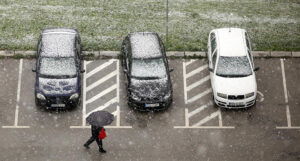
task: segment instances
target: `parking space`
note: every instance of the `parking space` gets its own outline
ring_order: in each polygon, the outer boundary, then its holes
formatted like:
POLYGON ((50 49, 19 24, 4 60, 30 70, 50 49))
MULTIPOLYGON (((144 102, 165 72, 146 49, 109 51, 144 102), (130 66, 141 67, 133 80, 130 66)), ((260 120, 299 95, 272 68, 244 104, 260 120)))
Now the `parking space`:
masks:
POLYGON ((169 59, 169 65, 175 70, 171 74, 174 92, 172 105, 168 110, 156 113, 145 113, 132 110, 127 104, 127 95, 124 76, 118 59, 103 59, 91 61, 84 61, 85 72, 82 78, 82 96, 81 105, 73 110, 56 112, 37 108, 34 101, 34 90, 35 74, 31 70, 35 60, 23 60, 1 59, 0 63, 1 89, 0 132, 2 136, 7 138, 0 141, 0 145, 10 145, 0 147, 1 160, 40 160, 96 160, 100 158, 106 160, 208 160, 212 161, 225 160, 231 161, 238 160, 285 160, 296 160, 299 155, 300 145, 295 142, 300 139, 299 132, 299 100, 300 90, 298 85, 300 64, 299 59, 255 59, 255 65, 261 68, 256 74, 259 93, 256 105, 246 110, 228 110, 215 107, 213 103, 208 69, 206 59, 169 59), (82 145, 88 138, 90 134, 89 127, 84 118, 93 111, 103 109, 115 114, 115 120, 112 125, 107 127, 109 138, 103 142, 108 153, 100 156, 93 145, 90 151, 83 149, 82 145), (12 155, 12 149, 21 155, 12 155), (20 131, 20 127, 27 128, 20 131), (20 137, 25 139, 17 141, 20 137), (24 146, 29 149, 24 151, 24 146))
POLYGON ((82 102, 82 124, 78 126, 71 126, 71 128, 87 128, 91 127, 87 125, 85 119, 92 112, 100 110, 104 110, 108 111, 114 115, 116 119, 108 128, 132 128, 129 126, 121 126, 120 121, 120 117, 119 92, 120 86, 119 79, 120 81, 119 74, 120 76, 119 63, 119 59, 112 59, 108 60, 86 61, 82 62, 86 71, 83 75, 82 102))
POLYGON ((0 97, 0 108, 1 106, 0 115, 0 126, 7 126, 14 125, 15 118, 14 120, 14 118, 16 105, 17 93, 16 85, 18 84, 18 76, 19 64, 19 60, 10 60, 12 59, 4 61, 0 61, 0 84, 1 88, 0 97))
POLYGON ((232 126, 223 126, 222 116, 220 108, 215 108, 212 98, 212 90, 210 84, 210 78, 207 61, 204 59, 200 60, 194 59, 189 59, 191 60, 186 60, 182 62, 182 67, 184 92, 185 112, 185 126, 175 126, 175 128, 235 128, 232 126))

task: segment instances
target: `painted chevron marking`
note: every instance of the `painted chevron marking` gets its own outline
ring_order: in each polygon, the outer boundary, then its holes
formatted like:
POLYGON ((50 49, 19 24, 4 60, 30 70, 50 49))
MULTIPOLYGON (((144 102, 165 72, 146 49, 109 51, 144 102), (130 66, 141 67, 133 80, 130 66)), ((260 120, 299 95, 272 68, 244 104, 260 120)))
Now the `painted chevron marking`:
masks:
POLYGON ((203 119, 197 123, 191 126, 200 126, 212 119, 220 115, 220 111, 217 111, 213 113, 203 119))
POLYGON ((197 73, 198 73, 207 68, 208 68, 208 65, 206 64, 202 66, 201 66, 198 68, 186 74, 186 79, 196 74, 197 73))
POLYGON ((210 80, 210 76, 209 75, 196 82, 192 84, 187 87, 187 91, 189 91, 198 86, 209 80, 210 80))
POLYGON ((104 63, 91 71, 86 74, 86 76, 87 78, 102 70, 103 69, 108 66, 115 62, 115 61, 116 60, 113 59, 109 60, 110 61, 104 63))
POLYGON ((87 92, 101 84, 111 78, 117 75, 117 71, 114 71, 112 72, 99 80, 88 86, 86 89, 87 92))
POLYGON ((116 89, 117 87, 117 85, 115 84, 110 87, 104 90, 100 93, 98 94, 86 101, 86 104, 88 104, 95 101, 96 100, 110 92, 116 89))
POLYGON ((189 118, 198 113, 212 105, 213 105, 213 102, 210 101, 209 103, 202 106, 198 108, 193 111, 188 113, 187 115, 189 118))
POLYGON ((210 89, 208 89, 205 91, 187 100, 187 103, 191 103, 195 101, 208 94, 212 92, 212 91, 211 87, 210 89))

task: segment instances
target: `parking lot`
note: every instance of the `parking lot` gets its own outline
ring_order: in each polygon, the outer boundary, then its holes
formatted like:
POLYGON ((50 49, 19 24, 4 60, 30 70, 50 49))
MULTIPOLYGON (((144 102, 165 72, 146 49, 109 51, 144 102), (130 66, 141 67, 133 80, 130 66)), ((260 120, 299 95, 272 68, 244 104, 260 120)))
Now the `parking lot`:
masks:
POLYGON ((4 161, 19 160, 62 160, 66 161, 99 160, 151 160, 156 161, 161 160, 221 161, 295 161, 300 160, 300 87, 298 83, 300 79, 300 58, 285 59, 281 58, 271 58, 267 59, 257 58, 254 63, 261 68, 256 74, 258 87, 258 96, 256 105, 248 109, 242 110, 236 110, 220 109, 213 104, 208 68, 206 59, 170 59, 169 64, 174 70, 171 74, 174 92, 172 105, 168 110, 155 113, 150 112, 146 113, 137 112, 127 106, 126 89, 124 83, 124 75, 118 59, 102 59, 90 61, 84 61, 84 67, 87 71, 83 74, 82 85, 82 95, 81 106, 70 111, 54 111, 37 108, 34 101, 34 90, 35 74, 31 70, 36 60, 30 59, 0 59, 0 84, 1 88, 0 95, 0 160, 4 161), (85 118, 88 114, 97 110, 107 110, 115 115, 115 119, 112 125, 107 127, 108 138, 104 140, 104 147, 109 153, 101 154, 97 151, 96 144, 92 144, 90 150, 86 150, 82 145, 90 136, 90 130, 85 118))

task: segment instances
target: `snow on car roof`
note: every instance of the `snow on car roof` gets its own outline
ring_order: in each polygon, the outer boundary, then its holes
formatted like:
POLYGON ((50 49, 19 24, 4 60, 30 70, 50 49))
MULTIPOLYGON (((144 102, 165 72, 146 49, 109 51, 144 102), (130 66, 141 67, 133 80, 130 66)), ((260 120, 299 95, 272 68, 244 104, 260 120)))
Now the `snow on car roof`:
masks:
POLYGON ((161 49, 159 43, 158 38, 156 34, 151 32, 136 32, 138 33, 134 33, 130 34, 130 38, 132 49, 132 57, 135 58, 150 58, 161 57, 162 55, 161 49))
POLYGON ((44 30, 42 34, 42 49, 41 56, 50 57, 67 57, 74 56, 74 45, 75 40, 76 32, 66 32, 69 31, 74 31, 76 30, 66 29, 46 29, 48 30, 44 30))
POLYGON ((244 35, 245 31, 244 29, 234 28, 220 28, 222 29, 218 29, 214 30, 216 33, 218 40, 217 39, 219 51, 220 56, 244 56, 247 54, 246 49, 247 49, 246 44, 244 39, 245 39, 244 35))

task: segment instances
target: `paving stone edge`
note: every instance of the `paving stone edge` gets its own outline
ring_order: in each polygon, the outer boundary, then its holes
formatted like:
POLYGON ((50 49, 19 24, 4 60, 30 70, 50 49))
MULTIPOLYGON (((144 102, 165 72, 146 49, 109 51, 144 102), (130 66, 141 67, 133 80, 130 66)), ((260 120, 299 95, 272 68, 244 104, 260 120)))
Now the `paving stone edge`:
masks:
MULTIPOLYGON (((300 51, 254 51, 252 52, 254 57, 271 58, 279 58, 300 57, 300 51)), ((119 51, 83 51, 83 54, 85 57, 93 59, 94 58, 118 58, 120 53, 119 51)), ((27 50, 0 50, 0 57, 34 57, 36 52, 37 51, 27 50)), ((178 57, 185 58, 202 57, 206 57, 206 52, 190 51, 168 51, 167 54, 168 57, 178 57)))

